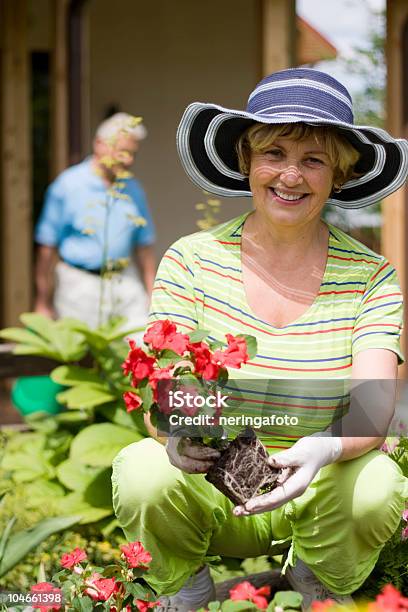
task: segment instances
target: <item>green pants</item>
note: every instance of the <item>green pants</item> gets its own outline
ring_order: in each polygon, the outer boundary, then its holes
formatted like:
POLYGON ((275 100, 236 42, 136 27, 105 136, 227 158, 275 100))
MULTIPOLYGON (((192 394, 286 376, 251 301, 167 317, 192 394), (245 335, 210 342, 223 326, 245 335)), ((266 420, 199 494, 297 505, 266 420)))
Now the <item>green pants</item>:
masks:
POLYGON ((219 555, 240 558, 277 554, 291 545, 290 561, 301 558, 327 587, 340 594, 350 594, 362 584, 373 568, 383 546, 396 530, 408 495, 408 481, 402 475, 397 465, 383 453, 374 450, 356 459, 327 466, 321 470, 303 495, 273 511, 247 517, 235 517, 232 513, 233 504, 201 475, 186 474, 170 464, 164 447, 152 439, 146 439, 123 448, 113 462, 113 503, 119 521, 129 541, 140 540, 152 555, 151 570, 147 577, 150 586, 159 594, 172 594, 178 591, 186 580, 210 557, 219 555))

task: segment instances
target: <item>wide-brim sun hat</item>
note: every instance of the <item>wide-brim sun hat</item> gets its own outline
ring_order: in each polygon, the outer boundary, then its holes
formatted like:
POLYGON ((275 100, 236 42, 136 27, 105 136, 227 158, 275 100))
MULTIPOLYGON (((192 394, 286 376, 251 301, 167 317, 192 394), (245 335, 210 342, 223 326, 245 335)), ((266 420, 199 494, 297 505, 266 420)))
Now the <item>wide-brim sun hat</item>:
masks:
POLYGON ((354 125, 351 95, 342 84, 328 74, 308 68, 291 68, 274 73, 261 80, 249 97, 246 110, 232 110, 215 104, 196 102, 189 105, 185 111, 177 130, 177 149, 185 171, 195 184, 206 191, 221 196, 252 196, 248 178, 239 171, 236 143, 240 135, 254 123, 262 123, 271 125, 301 123, 309 125, 334 127, 344 135, 361 155, 354 170, 359 176, 343 184, 340 192, 331 194, 327 202, 345 208, 361 208, 377 202, 395 191, 405 183, 408 173, 408 142, 404 139, 395 139, 382 128, 354 125))

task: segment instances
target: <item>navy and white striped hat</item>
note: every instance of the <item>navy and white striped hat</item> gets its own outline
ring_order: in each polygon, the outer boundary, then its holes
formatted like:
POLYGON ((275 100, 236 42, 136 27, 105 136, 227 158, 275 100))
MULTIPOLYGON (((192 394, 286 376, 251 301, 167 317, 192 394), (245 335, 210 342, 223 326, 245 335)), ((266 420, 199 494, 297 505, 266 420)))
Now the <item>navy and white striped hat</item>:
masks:
POLYGON ((235 146, 238 138, 246 128, 255 123, 276 124, 304 122, 309 125, 332 126, 338 129, 361 154, 355 169, 362 176, 344 183, 340 192, 331 194, 328 202, 344 208, 360 208, 375 203, 398 189, 408 178, 408 141, 391 137, 386 131, 375 127, 353 125, 352 98, 346 88, 330 75, 308 68, 293 68, 274 73, 264 78, 249 96, 246 111, 227 109, 215 104, 195 102, 188 106, 181 120, 177 134, 177 146, 179 155, 185 170, 193 182, 206 191, 222 196, 251 196, 248 178, 240 173, 235 146))

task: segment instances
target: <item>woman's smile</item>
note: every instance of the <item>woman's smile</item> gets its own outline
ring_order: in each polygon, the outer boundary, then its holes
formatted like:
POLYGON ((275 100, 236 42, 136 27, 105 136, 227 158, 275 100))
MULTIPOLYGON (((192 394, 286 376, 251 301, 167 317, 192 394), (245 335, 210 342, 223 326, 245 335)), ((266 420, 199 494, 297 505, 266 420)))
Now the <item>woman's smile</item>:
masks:
POLYGON ((276 140, 266 152, 256 152, 252 153, 249 177, 255 209, 260 214, 269 222, 286 225, 297 225, 315 221, 320 214, 333 188, 333 170, 327 154, 323 147, 317 143, 313 136, 300 141, 283 137, 276 140))

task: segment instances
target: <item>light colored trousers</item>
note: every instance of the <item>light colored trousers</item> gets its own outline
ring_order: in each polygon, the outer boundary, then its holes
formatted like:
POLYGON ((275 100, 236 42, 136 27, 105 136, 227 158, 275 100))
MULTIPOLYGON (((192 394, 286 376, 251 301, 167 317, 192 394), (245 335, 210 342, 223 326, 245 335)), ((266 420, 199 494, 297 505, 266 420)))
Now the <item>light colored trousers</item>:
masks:
MULTIPOLYGON (((54 307, 58 318, 65 317, 71 317, 79 319, 95 329, 98 325, 99 304, 101 293, 101 277, 74 267, 60 261, 56 266, 55 273, 54 307)), ((147 321, 148 305, 147 295, 137 272, 134 266, 130 266, 122 272, 114 275, 112 279, 105 279, 101 313, 101 322, 105 324, 110 315, 126 316, 127 322, 124 329, 130 329, 136 327, 144 327, 147 321)))
POLYGON ((158 594, 172 594, 178 591, 187 579, 214 555, 241 558, 278 554, 290 546, 289 560, 293 564, 300 557, 327 587, 340 594, 349 594, 360 586, 372 570, 383 546, 396 530, 408 495, 408 480, 403 477, 397 464, 380 451, 372 451, 356 459, 327 466, 321 470, 303 495, 273 511, 247 517, 235 517, 232 513, 233 504, 201 475, 186 474, 170 464, 164 447, 151 438, 124 447, 113 462, 113 503, 119 521, 129 541, 140 540, 152 555, 151 570, 145 579, 158 594))

